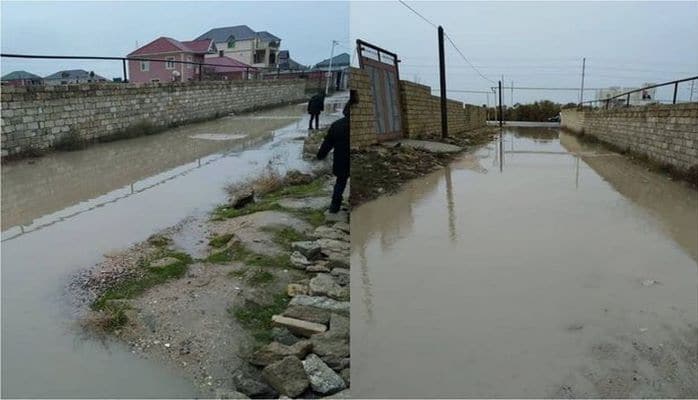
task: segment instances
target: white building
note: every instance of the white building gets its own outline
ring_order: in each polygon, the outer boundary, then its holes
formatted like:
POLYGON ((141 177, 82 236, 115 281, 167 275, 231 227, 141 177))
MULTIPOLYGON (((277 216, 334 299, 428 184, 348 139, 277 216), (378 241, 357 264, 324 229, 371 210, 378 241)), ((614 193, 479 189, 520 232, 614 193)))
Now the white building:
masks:
MULTIPOLYGON (((636 92, 630 94, 630 105, 644 105, 656 102, 656 88, 651 88, 636 92)), ((596 100, 602 100, 607 99, 627 92, 639 89, 635 87, 619 87, 611 87, 604 89, 600 89, 596 91, 596 100)), ((627 96, 622 96, 624 97, 614 99, 613 102, 621 104, 626 104, 627 100, 627 96)), ((652 86, 655 83, 644 83, 642 87, 652 86)))

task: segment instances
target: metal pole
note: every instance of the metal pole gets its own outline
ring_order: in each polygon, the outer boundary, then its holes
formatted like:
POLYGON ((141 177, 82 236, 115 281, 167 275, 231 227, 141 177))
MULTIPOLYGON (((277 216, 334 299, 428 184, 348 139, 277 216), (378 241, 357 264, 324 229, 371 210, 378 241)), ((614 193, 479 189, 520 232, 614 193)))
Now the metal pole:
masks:
POLYGON ((124 59, 122 59, 123 77, 124 84, 128 82, 127 73, 126 64, 126 60, 124 59))
POLYGON ((502 82, 501 79, 498 83, 499 91, 499 126, 502 127, 503 125, 503 119, 502 100, 502 82))
POLYGON ((199 75, 198 78, 199 81, 202 81, 203 71, 202 64, 198 64, 199 75))
POLYGON ((438 30, 439 61, 440 79, 441 114, 442 138, 448 137, 447 110, 447 101, 446 76, 445 63, 444 40, 444 34, 443 27, 439 25, 438 30))
POLYGON ((673 104, 676 104, 678 88, 678 82, 676 82, 674 86, 673 99, 673 104))
POLYGON ((630 105, 630 93, 628 93, 626 101, 626 107, 629 107, 630 105))
POLYGON ((335 45, 337 42, 333 39, 332 44, 331 53, 329 63, 329 69, 326 83, 325 94, 327 95, 329 91, 329 87, 330 81, 332 74, 332 64, 334 51, 335 45))
POLYGON ((582 57, 582 86, 580 90, 579 88, 579 104, 582 104, 584 101, 584 71, 586 68, 587 60, 585 56, 583 59, 582 57))
POLYGON ((511 81, 511 99, 510 103, 513 108, 514 103, 513 100, 514 83, 515 82, 511 81))
POLYGON ((694 89, 694 85, 695 81, 691 81, 691 86, 690 93, 689 102, 692 102, 693 98, 694 89))

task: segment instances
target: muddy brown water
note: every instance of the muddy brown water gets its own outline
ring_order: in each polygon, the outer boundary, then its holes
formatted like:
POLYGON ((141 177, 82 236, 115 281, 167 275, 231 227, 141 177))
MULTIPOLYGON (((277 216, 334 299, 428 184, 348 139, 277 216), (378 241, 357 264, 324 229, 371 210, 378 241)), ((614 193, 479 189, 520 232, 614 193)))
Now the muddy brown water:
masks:
POLYGON ((698 390, 698 192, 687 185, 669 180, 600 147, 582 143, 556 128, 506 128, 502 139, 458 160, 446 168, 410 183, 399 193, 359 206, 352 215, 352 395, 360 397, 696 397, 698 390))
MULTIPOLYGON (((187 216, 204 216, 215 205, 225 200, 224 186, 257 175, 270 163, 281 171, 293 168, 305 170, 312 166, 301 160, 302 136, 306 136, 308 119, 303 104, 182 127, 156 135, 98 145, 77 152, 58 152, 41 158, 12 163, 2 169, 2 397, 79 397, 102 398, 147 397, 191 397, 197 395, 194 385, 178 374, 150 360, 137 357, 123 344, 102 341, 84 335, 76 325, 66 287, 73 274, 100 261, 103 254, 127 247, 162 229, 174 225, 187 216)), ((341 98, 329 99, 330 106, 320 121, 326 124, 341 116, 341 98)))

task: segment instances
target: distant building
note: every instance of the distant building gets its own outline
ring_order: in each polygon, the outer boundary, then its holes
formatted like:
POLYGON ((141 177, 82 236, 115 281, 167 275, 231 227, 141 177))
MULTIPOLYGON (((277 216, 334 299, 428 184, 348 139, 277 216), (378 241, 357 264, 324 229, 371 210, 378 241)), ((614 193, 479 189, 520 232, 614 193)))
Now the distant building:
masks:
POLYGON ((267 68, 276 68, 279 62, 278 56, 281 40, 280 38, 266 31, 257 32, 245 25, 240 25, 236 26, 215 28, 199 36, 196 40, 210 39, 215 43, 217 50, 217 54, 210 54, 205 57, 229 57, 239 61, 256 67, 267 68))
POLYGON ((348 53, 342 53, 332 58, 331 63, 329 59, 323 60, 315 65, 311 70, 310 76, 313 77, 320 73, 326 77, 328 73, 331 74, 330 83, 335 90, 343 90, 347 88, 348 84, 348 71, 350 63, 350 57, 348 53))
MULTIPOLYGON (((649 89, 645 89, 630 94, 630 105, 644 105, 657 102, 656 97, 656 88, 649 89)), ((641 88, 625 87, 610 87, 608 88, 596 90, 596 100, 602 100, 607 99, 627 92, 640 89, 641 88)), ((623 97, 612 99, 613 103, 624 104, 628 103, 627 97, 623 96, 623 97)), ((653 83, 644 83, 641 87, 653 86, 653 83)))
POLYGON ((96 74, 92 71, 89 72, 81 69, 74 70, 62 70, 43 78, 44 83, 47 85, 59 85, 85 83, 107 82, 107 79, 101 76, 96 74))
POLYGON ((1 77, 2 85, 15 86, 29 86, 40 85, 43 83, 43 79, 39 76, 25 71, 14 71, 5 75, 1 77))
POLYGON ((290 52, 287 50, 280 50, 278 58, 278 68, 282 71, 305 71, 309 69, 308 67, 297 62, 290 57, 290 52))
POLYGON ((129 82, 136 83, 181 81, 198 80, 200 71, 198 65, 174 62, 177 61, 203 63, 205 54, 216 54, 216 47, 212 40, 207 39, 188 41, 180 41, 167 37, 160 37, 128 54, 127 58, 147 59, 145 60, 128 60, 129 82), (154 60, 166 60, 164 61, 149 61, 154 60))
POLYGON ((204 65, 204 79, 223 80, 231 80, 248 79, 256 74, 257 68, 244 63, 229 57, 211 57, 204 60, 208 64, 214 64, 212 65, 204 65))

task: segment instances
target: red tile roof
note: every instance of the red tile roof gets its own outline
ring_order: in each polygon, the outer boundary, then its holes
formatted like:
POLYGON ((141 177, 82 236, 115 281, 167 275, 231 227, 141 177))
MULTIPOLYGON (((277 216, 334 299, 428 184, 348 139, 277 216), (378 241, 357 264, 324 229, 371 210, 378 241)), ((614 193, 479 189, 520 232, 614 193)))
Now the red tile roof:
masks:
POLYGON ((244 71, 247 69, 251 70, 255 70, 256 68, 240 61, 233 59, 229 57, 209 57, 211 58, 206 58, 204 62, 207 64, 216 64, 216 66, 211 66, 207 67, 218 73, 233 72, 244 71))
POLYGON ((183 42, 178 41, 174 39, 166 37, 160 37, 129 54, 127 56, 150 55, 159 53, 176 52, 182 52, 202 54, 206 53, 211 43, 211 40, 198 40, 183 42))

